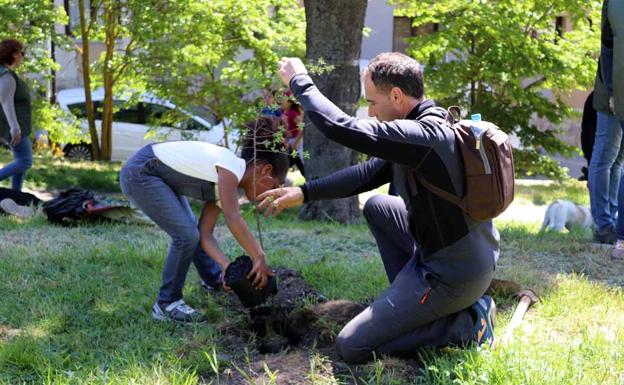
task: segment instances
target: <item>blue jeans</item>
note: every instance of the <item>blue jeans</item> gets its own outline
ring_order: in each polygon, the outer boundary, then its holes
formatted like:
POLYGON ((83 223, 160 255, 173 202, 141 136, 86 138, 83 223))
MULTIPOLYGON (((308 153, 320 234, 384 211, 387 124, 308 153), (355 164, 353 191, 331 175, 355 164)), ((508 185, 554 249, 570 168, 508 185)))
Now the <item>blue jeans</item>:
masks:
POLYGON ((589 189, 592 215, 597 229, 600 230, 615 226, 618 207, 618 190, 620 183, 621 168, 624 160, 623 130, 624 122, 620 122, 615 116, 604 113, 598 111, 596 134, 589 171, 589 189))
POLYGON ((210 284, 215 284, 219 282, 221 273, 221 268, 214 260, 204 253, 200 245, 200 235, 197 221, 192 211, 187 198, 179 193, 178 186, 172 186, 166 182, 176 181, 191 190, 202 189, 195 178, 188 177, 164 166, 155 156, 149 145, 139 151, 127 161, 120 173, 120 183, 123 193, 152 220, 169 235, 172 239, 162 273, 162 284, 158 298, 160 303, 170 303, 183 298, 182 290, 192 261, 196 268, 202 280, 210 284))
POLYGON ((12 190, 21 191, 26 172, 31 167, 33 162, 32 153, 32 145, 30 140, 28 137, 24 137, 17 146, 11 147, 11 149, 14 155, 14 161, 8 164, 1 169, 0 170, 0 181, 12 176, 12 190))
POLYGON ((621 178, 618 193, 618 201, 623 203, 618 206, 618 214, 616 228, 616 234, 618 240, 624 240, 624 178, 621 178))

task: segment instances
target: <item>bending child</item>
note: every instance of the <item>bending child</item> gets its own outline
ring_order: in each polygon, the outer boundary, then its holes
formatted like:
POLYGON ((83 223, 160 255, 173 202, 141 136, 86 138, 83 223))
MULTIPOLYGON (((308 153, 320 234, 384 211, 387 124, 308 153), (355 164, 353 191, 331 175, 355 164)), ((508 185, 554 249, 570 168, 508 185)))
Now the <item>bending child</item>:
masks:
POLYGON ((209 286, 219 285, 230 261, 220 248, 213 233, 219 213, 223 212, 227 226, 244 251, 253 258, 253 267, 249 276, 256 288, 261 289, 266 285, 268 277, 274 275, 267 266, 265 252, 252 234, 240 213, 238 201, 238 189, 243 188, 248 200, 254 200, 256 195, 283 184, 288 168, 287 154, 275 152, 265 146, 266 136, 275 132, 275 125, 270 118, 261 118, 247 126, 259 139, 247 138, 243 144, 241 158, 226 148, 200 141, 176 141, 146 145, 130 158, 121 170, 120 181, 122 192, 172 238, 162 275, 162 284, 157 300, 152 309, 152 317, 158 320, 168 319, 184 323, 206 322, 205 317, 183 301, 183 288, 191 262, 195 265, 202 280, 209 286), (202 200, 204 204, 198 224, 186 197, 202 200), (220 208, 216 204, 215 184, 218 188, 220 208))

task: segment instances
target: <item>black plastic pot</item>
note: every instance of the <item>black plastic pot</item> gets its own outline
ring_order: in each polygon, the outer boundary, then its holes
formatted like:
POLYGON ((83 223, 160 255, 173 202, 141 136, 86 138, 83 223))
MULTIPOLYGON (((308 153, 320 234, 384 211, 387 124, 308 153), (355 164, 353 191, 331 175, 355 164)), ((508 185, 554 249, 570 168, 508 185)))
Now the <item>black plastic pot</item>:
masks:
POLYGON ((268 297, 277 293, 277 281, 275 277, 268 277, 267 285, 262 290, 258 290, 253 286, 251 281, 247 277, 253 266, 251 258, 246 255, 242 255, 230 264, 226 270, 225 275, 225 283, 233 290, 240 300, 244 307, 251 308, 259 305, 265 302, 268 297))

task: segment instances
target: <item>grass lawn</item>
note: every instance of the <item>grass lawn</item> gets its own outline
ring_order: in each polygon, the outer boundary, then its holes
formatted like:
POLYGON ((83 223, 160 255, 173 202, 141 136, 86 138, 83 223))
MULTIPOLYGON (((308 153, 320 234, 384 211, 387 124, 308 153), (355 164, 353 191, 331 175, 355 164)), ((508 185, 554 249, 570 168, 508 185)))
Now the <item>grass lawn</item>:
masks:
MULTIPOLYGON (((495 277, 514 281, 537 290, 542 300, 530 310, 509 347, 494 350, 456 349, 423 352, 418 377, 401 359, 381 358, 351 371, 314 349, 294 355, 286 352, 266 358, 264 366, 252 343, 245 346, 233 343, 229 326, 242 322, 199 288, 197 274, 191 269, 185 292, 187 302, 209 315, 209 325, 186 327, 152 321, 149 310, 156 296, 168 243, 166 235, 156 227, 118 224, 102 224, 73 227, 50 226, 41 214, 26 220, 0 215, 0 384, 228 384, 235 374, 251 383, 287 383, 284 376, 289 374, 296 384, 624 384, 624 265, 610 262, 607 249, 591 245, 589 232, 573 231, 567 234, 538 234, 540 217, 533 222, 496 221, 501 234, 501 255, 495 277), (303 369, 295 375, 291 366, 303 369)), ((329 298, 369 301, 388 286, 374 241, 365 224, 345 226, 318 222, 300 222, 292 210, 278 219, 262 220, 265 247, 271 264, 300 270, 305 279, 329 298)), ((120 165, 67 162, 39 156, 26 181, 26 188, 52 190, 79 186, 105 192, 119 192, 115 177, 120 165)), ((543 205, 555 198, 567 198, 587 204, 586 191, 581 183, 518 188, 517 204, 543 205)), ((500 306, 496 334, 502 337, 513 310, 513 302, 508 298, 496 298, 500 306)), ((222 222, 216 230, 225 252, 232 257, 242 253, 222 222)), ((10 155, 0 151, 0 164, 8 162, 10 155)), ((252 210, 247 206, 245 214, 254 228, 252 210)))

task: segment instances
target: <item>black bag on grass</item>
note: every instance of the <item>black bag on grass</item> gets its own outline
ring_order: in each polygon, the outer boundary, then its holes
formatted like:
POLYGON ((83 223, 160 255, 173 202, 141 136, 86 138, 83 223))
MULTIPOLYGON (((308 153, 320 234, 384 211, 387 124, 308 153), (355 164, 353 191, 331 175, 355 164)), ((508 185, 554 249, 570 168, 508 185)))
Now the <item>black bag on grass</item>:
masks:
POLYGON ((79 219, 81 218, 88 204, 93 202, 93 195, 90 191, 78 189, 70 189, 60 193, 57 197, 43 204, 43 210, 50 222, 63 224, 66 220, 79 219))
POLYGON ((41 204, 41 200, 32 194, 27 193, 11 189, 5 188, 0 187, 0 201, 7 198, 11 199, 19 205, 26 206, 37 206, 41 204))

